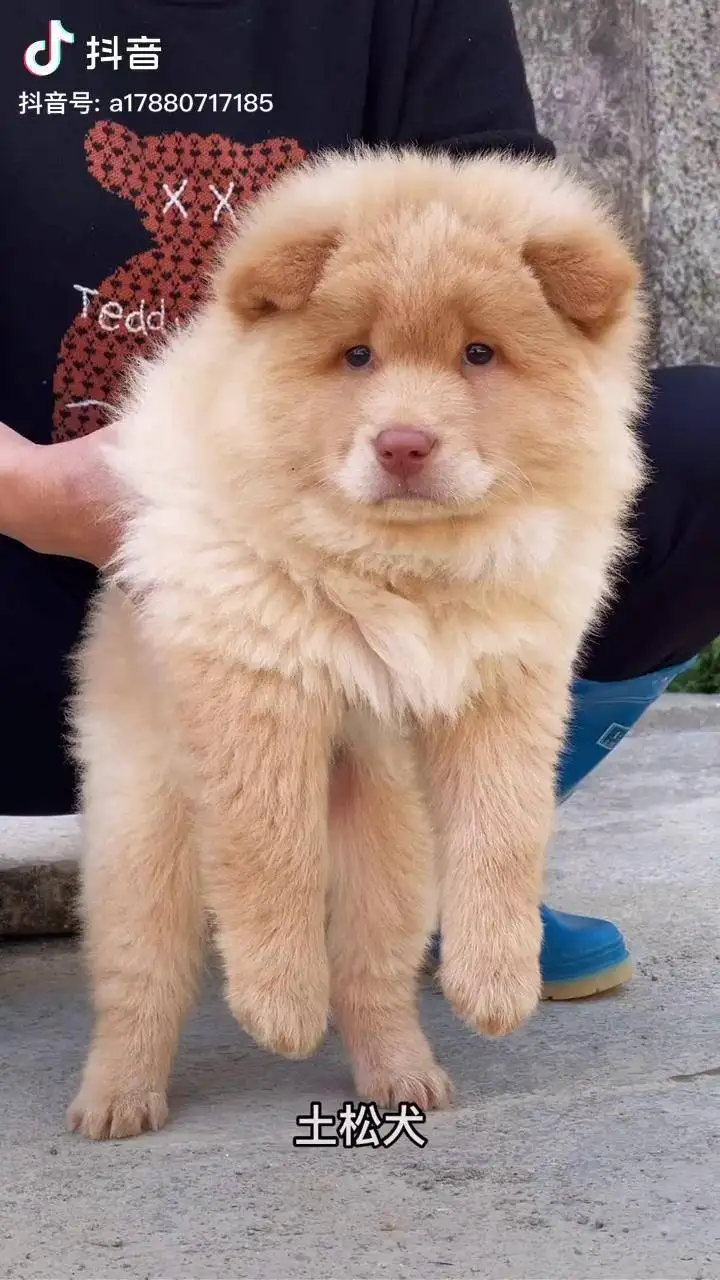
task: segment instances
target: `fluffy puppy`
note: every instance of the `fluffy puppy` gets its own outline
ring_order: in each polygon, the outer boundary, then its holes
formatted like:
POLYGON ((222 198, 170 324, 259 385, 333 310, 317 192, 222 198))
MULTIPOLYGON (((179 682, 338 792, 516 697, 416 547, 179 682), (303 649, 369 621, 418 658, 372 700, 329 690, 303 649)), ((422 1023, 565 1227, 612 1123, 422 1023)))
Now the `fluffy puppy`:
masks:
POLYGON ((97 1022, 82 1087, 70 1111, 70 1124, 92 1138, 128 1136, 164 1123, 170 1066, 201 958, 206 910, 214 920, 231 1009, 259 1043, 292 1057, 310 1054, 322 1039, 330 1006, 351 1057, 358 1092, 385 1104, 402 1100, 428 1107, 446 1103, 450 1087, 419 1026, 415 978, 439 907, 444 939, 441 984, 455 1011, 481 1032, 504 1035, 524 1021, 539 1000, 541 869, 554 811, 554 779, 575 653, 605 593, 641 468, 630 424, 639 404, 641 316, 636 266, 605 212, 560 167, 491 157, 470 161, 365 153, 324 159, 282 181, 253 207, 218 272, 214 294, 193 325, 136 377, 112 460, 133 496, 117 581, 103 588, 83 652, 76 717, 87 839, 83 901, 97 1022))

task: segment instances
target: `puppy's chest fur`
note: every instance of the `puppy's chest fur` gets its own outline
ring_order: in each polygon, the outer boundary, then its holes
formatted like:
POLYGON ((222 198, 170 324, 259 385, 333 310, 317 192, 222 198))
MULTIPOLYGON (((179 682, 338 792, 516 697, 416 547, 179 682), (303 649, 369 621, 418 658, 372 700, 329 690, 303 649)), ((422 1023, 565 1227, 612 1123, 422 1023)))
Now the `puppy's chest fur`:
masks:
POLYGON ((520 652, 548 632, 548 617, 517 591, 513 596, 485 584, 411 580, 396 582, 373 580, 327 568, 316 576, 295 575, 257 565, 249 566, 235 601, 242 616, 237 619, 236 642, 241 645, 243 662, 277 670, 322 696, 340 696, 349 707, 367 707, 383 720, 456 712, 482 685, 484 666, 520 652))

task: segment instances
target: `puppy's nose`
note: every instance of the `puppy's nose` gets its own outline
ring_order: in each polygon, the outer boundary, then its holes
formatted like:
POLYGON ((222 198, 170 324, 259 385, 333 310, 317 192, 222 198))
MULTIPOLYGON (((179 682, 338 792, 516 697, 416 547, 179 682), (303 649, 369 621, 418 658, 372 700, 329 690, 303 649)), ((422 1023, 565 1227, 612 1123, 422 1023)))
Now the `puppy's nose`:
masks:
POLYGON ((424 430, 408 426, 400 425, 383 430, 374 440, 374 448, 380 465, 392 476, 403 479, 418 474, 424 467, 437 442, 436 436, 424 430))

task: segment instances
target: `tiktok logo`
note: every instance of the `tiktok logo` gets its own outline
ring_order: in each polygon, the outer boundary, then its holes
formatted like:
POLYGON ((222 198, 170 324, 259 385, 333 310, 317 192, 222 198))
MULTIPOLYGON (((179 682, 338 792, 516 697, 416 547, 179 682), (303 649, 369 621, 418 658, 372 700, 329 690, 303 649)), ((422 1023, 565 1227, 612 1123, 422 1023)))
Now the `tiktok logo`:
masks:
POLYGON ((60 66, 62 55, 62 47, 64 43, 73 44, 75 40, 75 34, 65 30, 60 19, 52 19, 49 23, 49 35, 48 40, 41 39, 30 44, 25 51, 23 60, 25 68, 32 74, 38 76, 47 76, 53 74, 60 66), (48 54, 45 61, 40 60, 43 54, 48 54))

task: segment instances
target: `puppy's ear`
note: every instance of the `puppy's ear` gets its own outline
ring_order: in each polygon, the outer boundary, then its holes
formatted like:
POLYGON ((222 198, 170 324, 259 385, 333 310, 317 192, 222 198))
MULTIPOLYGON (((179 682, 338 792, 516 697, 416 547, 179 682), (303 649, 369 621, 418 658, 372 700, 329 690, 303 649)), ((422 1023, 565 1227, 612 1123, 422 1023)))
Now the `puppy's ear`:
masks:
POLYGON ((554 233, 550 231, 529 237, 524 249, 524 260, 536 276, 551 306, 591 336, 598 336, 623 314, 640 282, 639 267, 620 239, 610 227, 601 223, 594 227, 577 227, 554 233))
POLYGON ((253 228, 246 239, 242 237, 227 261, 220 279, 220 292, 232 311, 245 321, 251 321, 274 312, 297 310, 308 301, 319 281, 328 259, 339 245, 340 233, 324 224, 304 227, 290 225, 280 230, 253 228))

